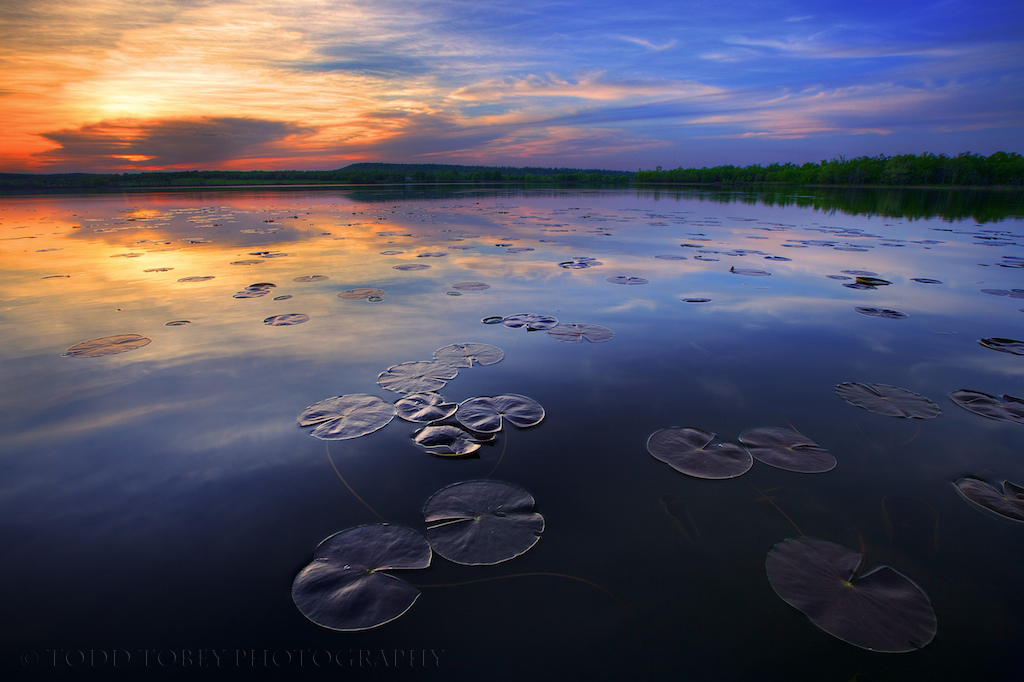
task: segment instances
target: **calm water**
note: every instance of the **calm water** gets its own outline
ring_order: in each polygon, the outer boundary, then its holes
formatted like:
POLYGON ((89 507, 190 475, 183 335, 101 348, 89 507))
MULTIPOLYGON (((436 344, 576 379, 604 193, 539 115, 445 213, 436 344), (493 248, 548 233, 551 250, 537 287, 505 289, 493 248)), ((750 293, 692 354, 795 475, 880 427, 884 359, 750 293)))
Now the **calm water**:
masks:
POLYGON ((1024 483, 1024 426, 978 417, 949 401, 954 389, 1024 396, 1024 357, 982 347, 981 337, 1024 339, 1024 299, 981 292, 1024 288, 1024 220, 1011 216, 1001 220, 883 217, 745 197, 623 191, 459 191, 433 194, 325 189, 145 193, 0 199, 0 333, 4 619, 2 666, 24 679, 172 679, 203 672, 211 679, 467 679, 904 680, 1017 679, 1017 654, 1024 637, 1024 525, 984 515, 959 497, 952 482, 963 476, 1024 483), (291 585, 321 539, 345 528, 380 521, 336 476, 327 452, 351 489, 387 521, 422 530, 425 499, 449 483, 491 476, 532 492, 547 525, 537 546, 514 560, 492 566, 459 566, 436 556, 430 569, 395 573, 423 589, 406 615, 377 629, 352 633, 328 631, 306 620, 291 601, 291 585), (418 425, 396 419, 375 434, 326 444, 295 423, 303 408, 330 396, 359 393, 398 399, 375 383, 380 372, 457 342, 481 342, 504 349, 501 363, 464 370, 441 391, 449 401, 516 392, 542 404, 546 420, 531 429, 506 428, 477 458, 453 459, 422 453, 410 439, 418 425), (939 624, 935 640, 917 652, 887 655, 857 648, 821 631, 775 594, 766 577, 765 558, 775 544, 803 533, 865 552, 865 568, 892 565, 928 593, 939 624), (718 482, 687 477, 647 454, 647 437, 669 425, 701 428, 728 442, 752 426, 794 427, 831 451, 839 464, 827 474, 796 474, 757 462, 745 476, 718 482), (943 410, 935 419, 896 419, 860 409, 835 394, 841 382, 888 383, 928 397, 943 410), (480 320, 531 312, 609 328, 615 337, 604 343, 561 343, 549 336, 480 320), (152 339, 144 348, 105 357, 64 356, 78 342, 130 332, 152 339), (360 286, 384 289, 383 301, 343 300, 337 294, 360 286), (859 290, 846 270, 870 272, 892 284, 859 290), (288 312, 310 316, 302 325, 268 326, 263 319, 288 312), (233 297, 252 283, 277 284, 266 297, 233 297), (889 319, 858 314, 857 307, 897 310, 908 317, 889 319), (579 256, 602 264, 578 270, 558 266, 579 256), (645 285, 611 284, 615 276, 644 278, 645 285), (469 280, 490 286, 477 291, 452 288, 469 280), (770 276, 742 275, 729 268, 768 271, 770 276))

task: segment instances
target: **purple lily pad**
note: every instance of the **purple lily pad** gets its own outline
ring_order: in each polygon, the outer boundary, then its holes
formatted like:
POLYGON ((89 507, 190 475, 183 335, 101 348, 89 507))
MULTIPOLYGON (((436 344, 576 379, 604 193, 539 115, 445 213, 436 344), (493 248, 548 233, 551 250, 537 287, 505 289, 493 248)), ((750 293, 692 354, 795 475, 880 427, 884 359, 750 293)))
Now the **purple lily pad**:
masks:
POLYGON ((766 569, 770 585, 782 599, 805 614, 814 625, 845 642, 874 651, 892 653, 910 652, 923 647, 934 639, 937 628, 935 613, 926 594, 913 581, 889 566, 881 566, 858 576, 863 562, 863 555, 840 545, 816 538, 801 537, 786 540, 774 546, 766 559, 766 569))
POLYGON ((537 425, 544 419, 545 413, 543 407, 531 398, 516 394, 505 394, 492 397, 476 397, 468 399, 460 404, 455 414, 456 419, 467 428, 480 433, 494 433, 501 430, 503 419, 520 428, 527 428, 537 425))
POLYGON ((992 419, 1010 421, 1015 423, 1024 424, 1024 399, 1008 395, 1004 395, 1000 398, 976 391, 962 389, 951 392, 949 396, 954 403, 978 415, 992 419))
POLYGON ((647 443, 647 450, 652 456, 685 474, 699 478, 719 480, 737 477, 747 472, 753 465, 752 456, 745 448, 733 443, 719 443, 709 446, 715 437, 713 433, 690 427, 669 427, 658 431, 651 435, 647 443))
POLYGON ((560 324, 550 329, 547 333, 557 340, 565 342, 576 343, 580 343, 585 339, 590 342, 594 343, 605 342, 611 340, 615 334, 611 330, 602 326, 590 324, 582 324, 573 323, 569 324, 560 324))
POLYGON ((528 492, 512 484, 489 480, 476 480, 456 483, 440 490, 428 499, 423 510, 427 526, 426 535, 431 548, 440 555, 452 562, 465 565, 492 565, 520 556, 537 543, 545 526, 543 516, 534 510, 535 500, 528 492))
POLYGON ((853 382, 845 382, 836 386, 836 392, 849 403, 870 411, 893 417, 927 419, 936 417, 941 411, 935 403, 925 397, 905 389, 883 384, 865 384, 853 382))
POLYGON ((979 343, 983 346, 997 351, 1009 353, 1017 355, 1024 355, 1024 341, 1013 339, 996 337, 980 339, 979 343))
POLYGON ((983 510, 994 513, 1003 518, 1019 522, 1024 522, 1024 488, 1005 480, 1002 483, 1002 491, 984 481, 975 478, 965 477, 956 481, 955 486, 962 497, 983 510))
POLYGON ((64 355, 75 357, 98 357, 128 352, 145 346, 151 343, 151 339, 137 334, 120 334, 81 342, 68 348, 64 355))
POLYGON ((747 430, 740 434, 739 439, 753 457, 766 464, 789 471, 804 473, 821 473, 829 471, 836 466, 836 460, 829 452, 810 439, 795 431, 779 427, 763 427, 747 430))
POLYGON ((423 536, 410 528, 387 524, 375 524, 349 528, 326 538, 316 547, 313 560, 293 579, 292 598, 301 613, 317 625, 334 630, 353 631, 370 629, 394 620, 408 611, 419 597, 420 591, 411 585, 382 571, 400 569, 421 569, 429 567, 432 556, 430 546, 423 536))
POLYGON ((323 440, 342 440, 354 438, 374 432, 382 428, 392 420, 396 413, 395 405, 387 402, 376 396, 364 394, 349 394, 326 399, 306 408, 298 417, 298 421, 301 426, 318 425, 310 434, 323 440))

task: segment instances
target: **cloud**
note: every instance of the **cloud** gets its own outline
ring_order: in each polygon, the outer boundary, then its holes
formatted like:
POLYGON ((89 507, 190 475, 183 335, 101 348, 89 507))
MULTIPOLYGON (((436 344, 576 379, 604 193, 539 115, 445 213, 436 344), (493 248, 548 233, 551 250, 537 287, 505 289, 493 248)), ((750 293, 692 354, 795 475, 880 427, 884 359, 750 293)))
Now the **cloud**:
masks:
POLYGON ((460 88, 450 95, 451 99, 469 101, 489 101, 511 97, 563 97, 614 101, 640 97, 677 97, 707 95, 722 92, 719 88, 695 82, 653 79, 635 80, 617 80, 606 78, 600 73, 586 75, 576 79, 564 79, 551 74, 490 79, 460 88))
POLYGON ((140 122, 127 120, 93 123, 74 129, 43 133, 42 137, 58 144, 58 148, 34 154, 52 166, 58 164, 65 168, 79 166, 91 169, 133 169, 188 167, 201 166, 207 168, 232 160, 257 157, 272 151, 275 145, 286 139, 310 135, 315 131, 299 124, 259 119, 223 117, 219 118, 175 119, 140 122))

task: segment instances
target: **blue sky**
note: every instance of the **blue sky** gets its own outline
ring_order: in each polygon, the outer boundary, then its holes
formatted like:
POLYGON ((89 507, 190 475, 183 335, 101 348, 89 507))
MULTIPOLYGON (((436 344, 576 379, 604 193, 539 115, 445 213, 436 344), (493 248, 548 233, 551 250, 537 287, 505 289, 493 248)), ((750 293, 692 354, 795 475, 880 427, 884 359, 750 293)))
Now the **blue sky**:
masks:
POLYGON ((358 160, 587 167, 618 169, 812 161, 844 155, 1024 151, 1024 3, 910 2, 679 2, 392 0, 366 2, 219 0, 153 1, 138 6, 133 0, 9 0, 1 11, 0 94, 9 117, 7 141, 0 143, 0 171, 58 172, 71 170, 120 171, 195 168, 336 168, 358 160))

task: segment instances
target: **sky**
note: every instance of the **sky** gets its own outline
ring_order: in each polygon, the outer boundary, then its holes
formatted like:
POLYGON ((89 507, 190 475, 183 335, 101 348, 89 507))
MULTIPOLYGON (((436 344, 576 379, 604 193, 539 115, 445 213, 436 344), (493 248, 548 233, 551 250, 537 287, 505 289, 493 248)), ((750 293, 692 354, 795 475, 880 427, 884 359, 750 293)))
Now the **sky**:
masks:
POLYGON ((779 163, 886 154, 1024 152, 1024 4, 1018 0, 965 1, 686 0, 145 0, 0 0, 0 172, 58 173, 212 169, 230 170, 331 169, 362 161, 596 168, 625 170, 779 163))

